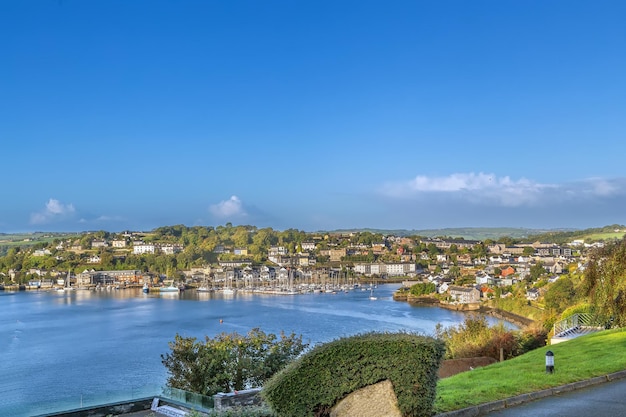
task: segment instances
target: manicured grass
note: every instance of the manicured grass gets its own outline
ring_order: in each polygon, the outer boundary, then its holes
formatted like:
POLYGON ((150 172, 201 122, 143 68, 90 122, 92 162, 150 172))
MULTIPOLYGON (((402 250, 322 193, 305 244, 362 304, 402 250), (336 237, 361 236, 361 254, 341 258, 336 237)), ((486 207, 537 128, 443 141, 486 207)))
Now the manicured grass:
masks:
POLYGON ((517 395, 536 391, 604 375, 626 369, 626 329, 616 329, 588 335, 554 345, 541 348, 515 358, 440 380, 437 386, 437 395, 435 410, 439 413, 463 408, 503 399, 517 395), (545 354, 549 349, 554 353, 555 371, 552 375, 545 372, 545 354))

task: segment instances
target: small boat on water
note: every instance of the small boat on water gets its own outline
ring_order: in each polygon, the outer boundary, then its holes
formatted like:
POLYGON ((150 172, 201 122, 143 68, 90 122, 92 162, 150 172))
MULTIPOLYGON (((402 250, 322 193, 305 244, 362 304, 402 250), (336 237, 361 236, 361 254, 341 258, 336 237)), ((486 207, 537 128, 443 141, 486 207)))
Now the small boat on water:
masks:
POLYGON ((225 287, 227 288, 223 288, 222 293, 226 295, 231 295, 235 294, 236 290, 230 287, 225 287))
POLYGON ((172 284, 166 287, 160 287, 160 290, 158 290, 162 293, 174 293, 174 292, 178 293, 180 292, 180 288, 172 284))
POLYGON ((373 286, 370 291, 370 294, 369 299, 372 300, 376 300, 378 299, 376 295, 375 297, 373 290, 373 286))
POLYGON ((147 283, 144 283, 142 290, 143 293, 149 293, 149 287, 147 283))

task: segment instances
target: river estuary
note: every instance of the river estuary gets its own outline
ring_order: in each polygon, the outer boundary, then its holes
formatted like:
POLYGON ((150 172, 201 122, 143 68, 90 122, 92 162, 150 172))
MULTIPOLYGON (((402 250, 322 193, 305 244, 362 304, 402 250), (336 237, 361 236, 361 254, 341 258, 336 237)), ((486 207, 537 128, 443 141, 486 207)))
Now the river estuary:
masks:
POLYGON ((52 291, 0 292, 0 416, 29 416, 159 394, 167 376, 159 356, 169 351, 168 344, 176 334, 201 338, 225 332, 247 333, 251 328, 258 327, 267 333, 292 332, 302 335, 305 342, 314 344, 369 331, 409 331, 432 335, 437 323, 447 326, 457 325, 465 318, 464 314, 435 307, 419 307, 392 300, 392 294, 399 285, 379 285, 375 292, 377 300, 370 300, 370 291, 355 290, 348 292, 295 295, 266 295, 203 293, 189 290, 179 294, 143 294, 140 289, 101 291, 52 291))

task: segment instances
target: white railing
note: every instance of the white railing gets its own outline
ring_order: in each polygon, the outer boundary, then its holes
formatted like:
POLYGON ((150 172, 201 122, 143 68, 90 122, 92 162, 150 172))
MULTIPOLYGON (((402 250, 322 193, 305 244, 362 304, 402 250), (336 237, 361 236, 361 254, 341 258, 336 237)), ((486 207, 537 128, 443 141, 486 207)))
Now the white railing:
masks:
POLYGON ((554 324, 554 337, 561 337, 580 332, 582 329, 589 328, 597 329, 598 328, 603 328, 594 315, 587 313, 576 313, 554 324))

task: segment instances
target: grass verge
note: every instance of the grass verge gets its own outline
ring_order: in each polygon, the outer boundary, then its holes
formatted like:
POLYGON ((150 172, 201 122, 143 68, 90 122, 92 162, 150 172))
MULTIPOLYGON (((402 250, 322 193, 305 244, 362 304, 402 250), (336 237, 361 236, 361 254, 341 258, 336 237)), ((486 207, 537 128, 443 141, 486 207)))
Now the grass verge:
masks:
POLYGON ((604 375, 626 369, 626 329, 614 329, 584 336, 568 341, 534 350, 519 357, 440 380, 437 386, 437 396, 434 409, 438 414, 545 389, 604 375), (552 375, 545 372, 545 354, 549 349, 554 353, 555 371, 552 375))

